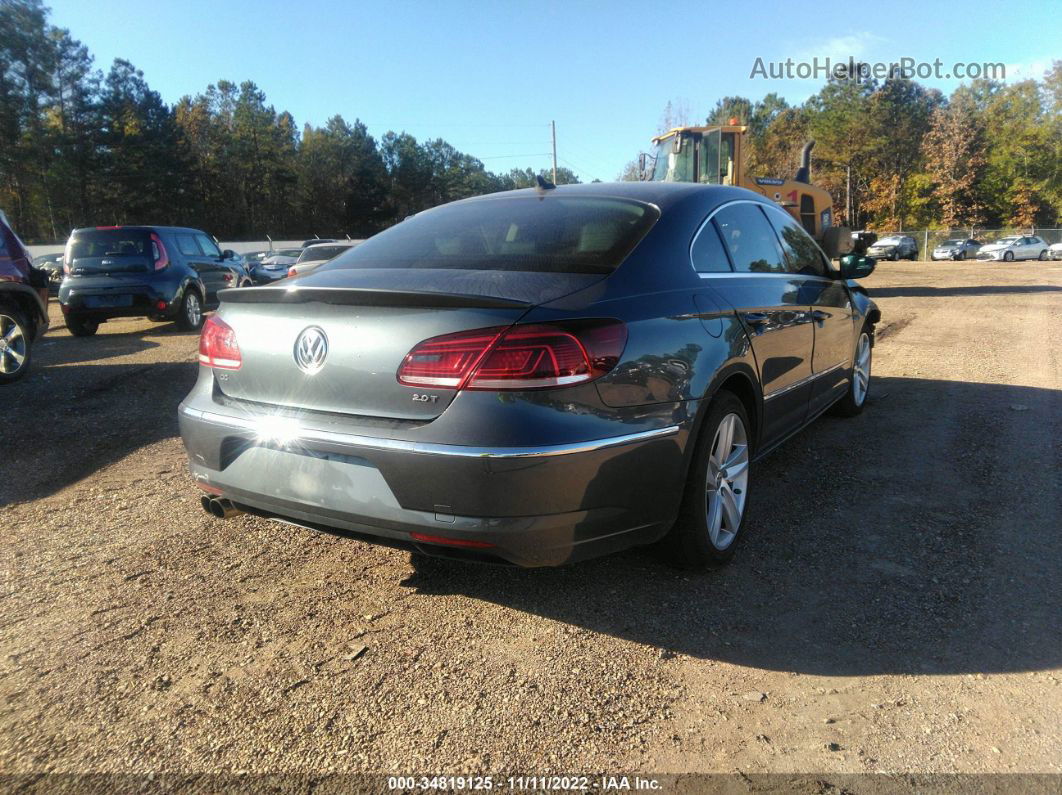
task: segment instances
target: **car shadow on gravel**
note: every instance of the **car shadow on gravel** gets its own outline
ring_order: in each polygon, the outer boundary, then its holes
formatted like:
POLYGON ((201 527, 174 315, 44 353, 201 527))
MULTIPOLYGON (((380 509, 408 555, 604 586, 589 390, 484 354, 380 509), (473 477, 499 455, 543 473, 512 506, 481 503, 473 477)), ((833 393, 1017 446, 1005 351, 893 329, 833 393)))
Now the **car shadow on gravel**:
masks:
POLYGON ((950 297, 1053 293, 1062 293, 1062 287, 1047 285, 993 285, 934 287, 918 285, 881 288, 868 288, 867 292, 871 298, 924 297, 950 297))
POLYGON ((52 370, 45 366, 15 384, 5 387, 4 398, 10 398, 0 432, 0 505, 46 497, 147 445, 178 435, 177 406, 193 387, 198 371, 197 361, 180 362, 147 362, 131 364, 72 364, 52 370))
POLYGON ((112 358, 136 354, 159 347, 159 343, 143 338, 143 334, 136 332, 125 332, 118 334, 101 335, 88 338, 78 338, 70 336, 47 336, 34 346, 34 367, 48 367, 86 362, 95 362, 112 358))
POLYGON ((820 675, 945 674, 1042 670, 1062 665, 1062 498, 1057 473, 1062 470, 1062 392, 1037 388, 902 378, 877 378, 868 411, 852 420, 823 417, 758 466, 744 543, 729 567, 702 573, 671 569, 646 549, 553 570, 523 570, 439 562, 414 575, 409 584, 421 593, 460 594, 661 649, 661 659, 677 654, 762 668, 820 675))

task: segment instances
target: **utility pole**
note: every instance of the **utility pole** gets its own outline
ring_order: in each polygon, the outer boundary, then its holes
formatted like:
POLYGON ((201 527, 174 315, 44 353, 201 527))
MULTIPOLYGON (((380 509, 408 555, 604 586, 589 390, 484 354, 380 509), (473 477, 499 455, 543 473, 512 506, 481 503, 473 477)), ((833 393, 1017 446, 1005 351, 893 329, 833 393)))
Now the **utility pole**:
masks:
POLYGON ((846 168, 846 215, 845 222, 849 227, 854 228, 854 223, 852 217, 851 186, 851 167, 849 163, 846 168))
POLYGON ((556 130, 555 121, 551 121, 552 143, 552 155, 553 159, 552 172, 552 181, 555 186, 557 183, 557 160, 556 137, 556 130))

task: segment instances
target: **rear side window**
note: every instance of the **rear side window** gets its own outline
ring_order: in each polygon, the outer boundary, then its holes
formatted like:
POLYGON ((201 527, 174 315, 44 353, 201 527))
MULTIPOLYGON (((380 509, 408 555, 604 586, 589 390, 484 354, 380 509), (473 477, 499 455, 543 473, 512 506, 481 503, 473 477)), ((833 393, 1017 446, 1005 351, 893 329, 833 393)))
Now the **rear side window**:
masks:
POLYGON ((734 265, 734 269, 739 272, 762 273, 786 273, 786 267, 783 256, 773 229, 757 205, 750 203, 741 203, 725 207, 715 215, 715 221, 734 265))
POLYGON ((149 231, 140 229, 98 229, 79 232, 72 237, 70 243, 70 260, 92 258, 133 256, 154 258, 149 231))
POLYGON ((193 236, 186 234, 176 234, 177 245, 180 253, 186 256, 200 256, 201 252, 193 236))
POLYGON ((548 195, 479 200, 448 205, 416 215, 379 234, 323 267, 327 270, 369 268, 460 269, 573 273, 609 273, 617 267, 648 231, 660 213, 650 205, 621 199, 548 195))
POLYGON ((700 273, 725 272, 730 272, 731 268, 729 259, 714 222, 709 220, 698 233, 691 248, 691 257, 695 270, 700 273))
POLYGON ((828 273, 823 255, 814 241, 794 219, 783 211, 772 208, 766 208, 766 215, 777 233, 785 255, 787 267, 790 272, 805 275, 824 276, 828 273))

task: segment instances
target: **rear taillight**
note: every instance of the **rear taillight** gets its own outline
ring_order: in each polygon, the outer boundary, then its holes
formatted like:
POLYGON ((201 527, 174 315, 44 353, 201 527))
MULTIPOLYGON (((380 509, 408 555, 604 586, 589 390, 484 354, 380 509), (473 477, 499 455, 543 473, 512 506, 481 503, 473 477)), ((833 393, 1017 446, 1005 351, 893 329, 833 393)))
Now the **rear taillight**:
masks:
POLYGON ((610 371, 618 361, 626 342, 626 327, 618 320, 583 320, 554 324, 533 324, 481 329, 435 337, 418 344, 403 360, 398 373, 398 382, 410 386, 482 390, 521 390, 567 386, 592 380, 610 371))
POLYGON ((205 322, 200 339, 199 352, 199 362, 204 365, 215 368, 232 370, 239 369, 242 363, 241 355, 234 331, 227 323, 215 316, 211 316, 205 322))
POLYGON ((166 268, 169 263, 168 253, 160 237, 155 233, 151 233, 151 238, 154 257, 154 270, 160 271, 166 268))

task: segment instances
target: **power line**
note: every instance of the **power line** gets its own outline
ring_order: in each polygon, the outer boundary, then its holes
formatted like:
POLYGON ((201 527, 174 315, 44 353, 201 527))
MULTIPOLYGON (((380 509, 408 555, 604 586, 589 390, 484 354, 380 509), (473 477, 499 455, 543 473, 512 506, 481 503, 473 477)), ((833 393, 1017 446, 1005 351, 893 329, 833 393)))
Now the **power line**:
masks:
POLYGON ((480 157, 475 159, 483 160, 502 159, 509 159, 525 157, 549 156, 549 152, 545 153, 538 153, 520 154, 497 156, 480 157))
POLYGON ((562 161, 571 167, 594 179, 601 181, 606 181, 601 179, 598 176, 586 169, 579 166, 570 160, 562 156, 558 156, 558 159, 562 161))

